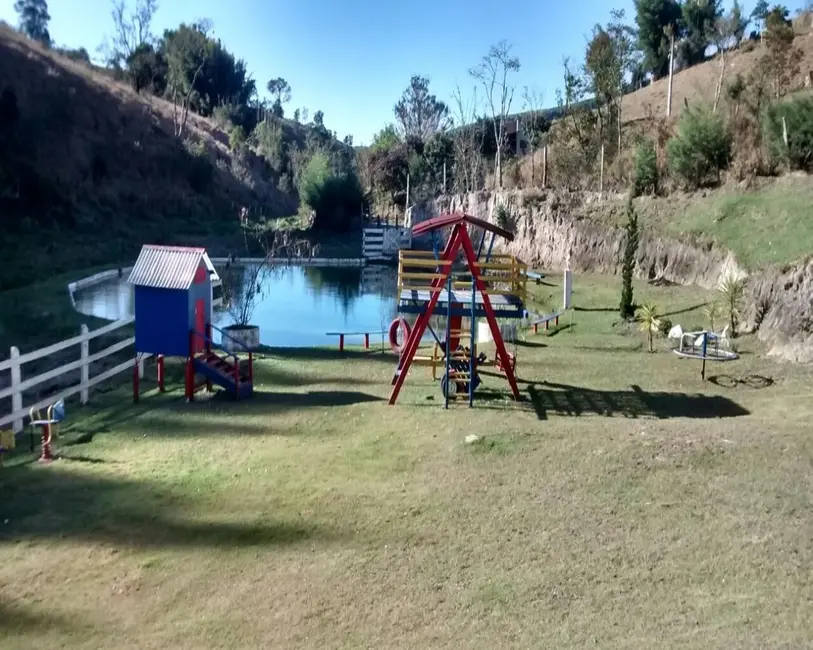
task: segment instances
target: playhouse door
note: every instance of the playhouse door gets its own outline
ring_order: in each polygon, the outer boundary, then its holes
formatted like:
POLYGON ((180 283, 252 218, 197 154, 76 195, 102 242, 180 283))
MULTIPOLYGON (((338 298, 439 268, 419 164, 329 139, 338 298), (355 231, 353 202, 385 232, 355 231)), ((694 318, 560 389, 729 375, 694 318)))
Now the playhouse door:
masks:
MULTIPOLYGON (((207 334, 206 327, 205 300, 199 298, 195 303, 195 328, 197 332, 204 336, 207 334)), ((196 353, 205 350, 205 343, 204 339, 196 335, 194 348, 196 353)))

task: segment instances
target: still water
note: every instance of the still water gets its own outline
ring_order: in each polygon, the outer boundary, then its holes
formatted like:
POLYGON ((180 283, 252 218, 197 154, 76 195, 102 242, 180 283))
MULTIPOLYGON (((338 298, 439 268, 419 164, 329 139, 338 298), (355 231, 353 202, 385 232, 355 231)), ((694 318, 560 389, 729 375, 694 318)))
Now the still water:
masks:
MULTIPOLYGON (((221 327, 234 323, 241 309, 248 307, 251 323, 259 326, 261 342, 266 345, 281 347, 304 347, 337 344, 337 337, 326 337, 327 332, 360 332, 385 330, 396 314, 396 296, 397 274, 395 268, 380 266, 354 267, 316 267, 298 266, 263 268, 257 276, 256 267, 246 266, 217 271, 223 276, 225 301, 232 306, 215 309, 214 324, 221 327)), ((111 320, 116 320, 133 315, 133 292, 125 276, 79 290, 74 294, 76 309, 81 313, 111 320)), ((348 339, 348 343, 362 342, 362 338, 348 339)))

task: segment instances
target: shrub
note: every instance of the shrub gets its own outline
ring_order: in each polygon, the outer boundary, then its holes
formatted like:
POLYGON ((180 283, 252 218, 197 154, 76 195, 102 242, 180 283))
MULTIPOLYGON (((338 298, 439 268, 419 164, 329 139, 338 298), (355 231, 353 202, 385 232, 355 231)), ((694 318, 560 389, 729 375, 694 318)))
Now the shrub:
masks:
POLYGON ((813 96, 800 96, 770 105, 766 111, 763 125, 765 136, 772 158, 777 162, 785 163, 790 169, 813 171, 813 96), (787 145, 785 145, 784 136, 785 127, 787 131, 787 145))
POLYGON ((501 203, 496 206, 494 214, 496 223, 502 229, 510 231, 513 227, 513 215, 510 206, 504 203, 501 203))
POLYGON ((634 193, 637 195, 648 193, 657 193, 658 180, 657 155, 654 144, 651 140, 646 139, 637 145, 635 154, 634 171, 634 193))
POLYGON ((731 138, 723 119, 718 115, 703 109, 691 108, 684 112, 679 124, 678 133, 667 144, 667 157, 670 170, 690 188, 695 189, 708 183, 712 179, 719 182, 720 171, 728 167, 731 148, 731 138))
POLYGON ((658 319, 658 331, 663 337, 667 337, 669 333, 673 327, 673 322, 668 318, 664 317, 658 319))
POLYGON ((287 150, 282 127, 277 123, 269 121, 262 121, 256 128, 252 134, 251 139, 258 151, 268 162, 274 171, 278 174, 284 172, 288 161, 287 150))
POLYGON ((314 212, 314 220, 312 226, 316 229, 342 230, 347 228, 354 217, 360 214, 363 200, 363 192, 357 176, 353 170, 334 170, 327 154, 320 152, 313 155, 302 172, 299 182, 299 192, 301 204, 314 212))
POLYGON ((234 152, 241 152, 245 149, 247 142, 247 138, 244 129, 239 125, 232 128, 229 134, 229 143, 230 149, 234 152))

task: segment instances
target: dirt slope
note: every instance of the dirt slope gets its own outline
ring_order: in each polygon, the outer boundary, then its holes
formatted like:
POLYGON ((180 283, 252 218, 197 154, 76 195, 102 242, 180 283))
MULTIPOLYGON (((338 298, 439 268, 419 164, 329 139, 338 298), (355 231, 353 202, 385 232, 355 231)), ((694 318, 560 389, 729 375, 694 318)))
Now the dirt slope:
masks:
MULTIPOLYGON (((673 116, 678 117, 688 101, 690 105, 700 103, 713 103, 716 85, 719 77, 720 67, 719 57, 679 72, 673 77, 673 116)), ((624 97, 622 105, 623 121, 633 121, 653 116, 665 116, 668 87, 668 79, 662 79, 624 97)), ((728 55, 726 74, 726 81, 730 81, 738 73, 746 79, 763 54, 763 46, 758 43, 752 51, 746 51, 749 46, 745 42, 739 50, 728 55)), ((796 36, 795 45, 804 52, 799 74, 793 86, 801 86, 813 70, 813 31, 807 28, 807 33, 796 36)))
POLYGON ((173 136, 172 105, 153 97, 143 97, 101 72, 46 51, 0 23, 0 254, 5 262, 0 270, 0 289, 19 286, 59 271, 133 258, 143 242, 216 243, 234 231, 240 207, 248 206, 272 217, 296 211, 296 197, 278 191, 260 159, 250 156, 237 159, 228 150, 228 137, 207 120, 190 115, 188 134, 192 141, 184 143, 173 136))

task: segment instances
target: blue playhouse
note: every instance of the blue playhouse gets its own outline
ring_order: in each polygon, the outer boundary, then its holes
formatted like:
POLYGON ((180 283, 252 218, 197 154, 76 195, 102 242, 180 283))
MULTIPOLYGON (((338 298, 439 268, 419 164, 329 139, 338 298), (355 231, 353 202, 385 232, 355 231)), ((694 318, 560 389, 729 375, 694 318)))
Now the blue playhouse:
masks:
MULTIPOLYGON (((157 356, 159 390, 164 391, 164 357, 182 357, 185 361, 185 397, 191 402, 198 390, 209 389, 215 384, 229 391, 237 398, 250 396, 253 391, 253 358, 251 350, 245 349, 245 358, 241 360, 236 354, 227 352, 212 340, 212 331, 218 331, 222 336, 228 336, 212 324, 213 281, 219 279, 216 271, 204 248, 144 245, 127 281, 134 286, 135 340, 136 362, 146 355, 157 356)), ((138 399, 139 382, 137 369, 134 373, 134 400, 138 399)))

